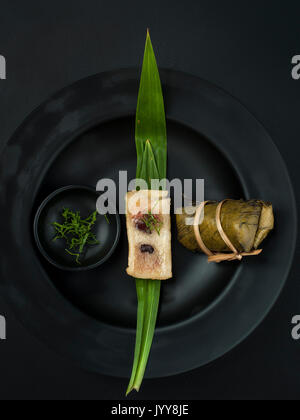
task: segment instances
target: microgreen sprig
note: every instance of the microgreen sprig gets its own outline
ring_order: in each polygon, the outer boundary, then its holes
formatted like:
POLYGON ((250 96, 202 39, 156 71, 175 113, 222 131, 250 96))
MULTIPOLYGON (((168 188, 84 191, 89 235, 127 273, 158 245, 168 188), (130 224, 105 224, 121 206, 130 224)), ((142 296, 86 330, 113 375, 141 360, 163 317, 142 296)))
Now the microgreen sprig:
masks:
POLYGON ((82 264, 80 260, 87 246, 99 245, 99 242, 92 231, 97 219, 97 210, 85 219, 81 219, 80 212, 75 212, 67 208, 64 208, 62 214, 63 222, 61 223, 56 222, 52 224, 55 230, 56 235, 53 240, 64 239, 67 245, 65 251, 76 258, 77 264, 82 264))
POLYGON ((144 215, 143 219, 142 219, 146 226, 148 231, 151 233, 154 231, 156 231, 160 236, 161 229, 163 225, 163 223, 159 218, 154 216, 151 210, 150 212, 149 210, 148 214, 144 215))

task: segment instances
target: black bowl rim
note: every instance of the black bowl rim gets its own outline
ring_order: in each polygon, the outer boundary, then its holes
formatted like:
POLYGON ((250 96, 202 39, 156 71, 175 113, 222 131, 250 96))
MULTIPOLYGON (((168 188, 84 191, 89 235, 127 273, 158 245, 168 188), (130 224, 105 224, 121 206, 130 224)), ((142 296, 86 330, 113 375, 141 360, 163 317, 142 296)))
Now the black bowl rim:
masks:
POLYGON ((33 226, 34 234, 35 241, 39 250, 45 259, 54 266, 64 271, 69 271, 73 272, 86 271, 97 268, 106 262, 113 254, 118 244, 120 239, 121 227, 120 217, 118 211, 114 214, 117 224, 117 231, 114 243, 109 252, 97 262, 86 266, 70 267, 57 263, 49 254, 44 248, 41 243, 40 238, 38 231, 39 220, 42 213, 51 200, 58 196, 58 195, 67 191, 74 190, 83 190, 91 192, 97 195, 97 191, 90 187, 81 185, 68 185, 55 190, 43 200, 35 214, 33 226))

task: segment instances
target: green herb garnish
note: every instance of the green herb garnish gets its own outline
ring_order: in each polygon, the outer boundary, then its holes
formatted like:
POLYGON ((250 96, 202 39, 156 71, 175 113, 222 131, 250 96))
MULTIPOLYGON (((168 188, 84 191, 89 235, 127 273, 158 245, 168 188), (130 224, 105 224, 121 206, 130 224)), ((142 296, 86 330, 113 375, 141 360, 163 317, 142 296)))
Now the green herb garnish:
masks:
POLYGON ((88 246, 98 245, 99 243, 95 235, 92 231, 97 219, 97 211, 93 212, 90 216, 85 219, 81 219, 80 212, 74 212, 69 209, 63 209, 62 215, 63 221, 62 223, 56 222, 52 224, 55 230, 56 235, 53 240, 64 239, 67 245, 66 252, 76 258, 76 263, 80 265, 81 261, 80 260, 88 246))
POLYGON ((148 232, 153 233, 151 232, 156 231, 159 236, 160 234, 160 232, 163 225, 163 222, 157 217, 154 216, 151 211, 149 211, 148 214, 144 215, 142 219, 146 226, 148 232))

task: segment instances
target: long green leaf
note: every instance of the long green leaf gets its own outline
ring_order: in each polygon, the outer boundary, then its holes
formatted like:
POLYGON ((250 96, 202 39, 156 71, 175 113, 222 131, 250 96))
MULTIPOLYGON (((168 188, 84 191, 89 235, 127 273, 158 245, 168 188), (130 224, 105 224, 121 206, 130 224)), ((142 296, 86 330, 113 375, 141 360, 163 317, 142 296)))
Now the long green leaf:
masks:
MULTIPOLYGON (((151 189, 151 179, 165 179, 167 172, 167 138, 165 114, 163 97, 160 79, 157 65, 149 33, 148 30, 139 93, 136 117, 137 178, 145 180, 151 189)), ((146 280, 136 279, 136 285, 138 302, 137 328, 134 361, 131 377, 126 396, 134 389, 139 391, 143 379, 151 348, 155 329, 160 298, 161 282, 154 280, 146 280)))
MULTIPOLYGON (((154 335, 158 311, 159 305, 161 285, 161 281, 157 280, 146 280, 145 286, 146 294, 146 300, 144 316, 144 320, 141 343, 139 360, 138 363, 134 383, 134 389, 139 390, 142 383, 148 360, 151 348, 154 335)), ((137 288, 139 290, 139 284, 137 288)))
POLYGON ((149 188, 151 188, 151 180, 154 179, 160 180, 160 175, 157 166, 155 157, 150 141, 146 141, 145 147, 143 155, 143 162, 139 176, 139 178, 145 180, 147 183, 149 188))
MULTIPOLYGON (((148 30, 143 65, 141 77, 136 117, 136 131, 135 135, 136 139, 137 155, 137 178, 141 178, 144 163, 143 158, 147 140, 150 142, 155 157, 156 165, 160 179, 165 179, 167 172, 167 136, 164 103, 160 78, 155 56, 152 45, 149 32, 148 30)), ((152 175, 157 175, 156 172, 152 175)))
POLYGON ((142 344, 143 329, 147 302, 147 280, 140 279, 136 279, 136 286, 138 301, 137 327, 136 338, 135 352, 134 357, 134 361, 131 378, 128 387, 126 395, 128 395, 135 387, 136 374, 138 369, 139 363, 142 344))

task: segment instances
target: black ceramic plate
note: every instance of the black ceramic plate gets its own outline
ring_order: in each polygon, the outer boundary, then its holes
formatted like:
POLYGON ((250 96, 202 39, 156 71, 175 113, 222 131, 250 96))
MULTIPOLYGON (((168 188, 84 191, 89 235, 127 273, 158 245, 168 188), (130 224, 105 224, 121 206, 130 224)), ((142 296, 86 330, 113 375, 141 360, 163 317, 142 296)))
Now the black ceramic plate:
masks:
MULTIPOLYGON (((46 196, 57 188, 70 184, 85 184, 92 187, 103 177, 118 180, 118 170, 129 170, 129 178, 135 175, 136 157, 134 141, 134 117, 137 99, 139 73, 135 69, 97 75, 81 81, 57 94, 32 114, 16 132, 1 156, 0 194, 3 220, 8 222, 1 228, 7 244, 1 255, 1 291, 9 297, 17 315, 28 328, 57 351, 73 359, 84 368, 105 374, 128 377, 131 369, 135 338, 136 300, 134 280, 126 276, 127 252, 126 232, 124 226, 119 246, 109 262, 91 272, 67 273, 53 268, 40 257, 33 240, 32 221, 35 211, 46 196)), ((251 333, 264 318, 276 300, 287 278, 295 248, 296 222, 295 202, 287 171, 278 151, 265 130, 237 100, 209 83, 177 72, 161 71, 168 121, 169 161, 169 178, 206 178, 206 199, 241 198, 258 198, 270 201, 274 204, 276 216, 276 229, 264 245, 264 252, 260 257, 245 259, 241 263, 207 264, 205 256, 192 255, 177 243, 174 232, 173 250, 175 275, 173 280, 163 283, 161 306, 156 333, 147 372, 147 377, 160 377, 190 370, 212 361, 229 351, 251 333)))

